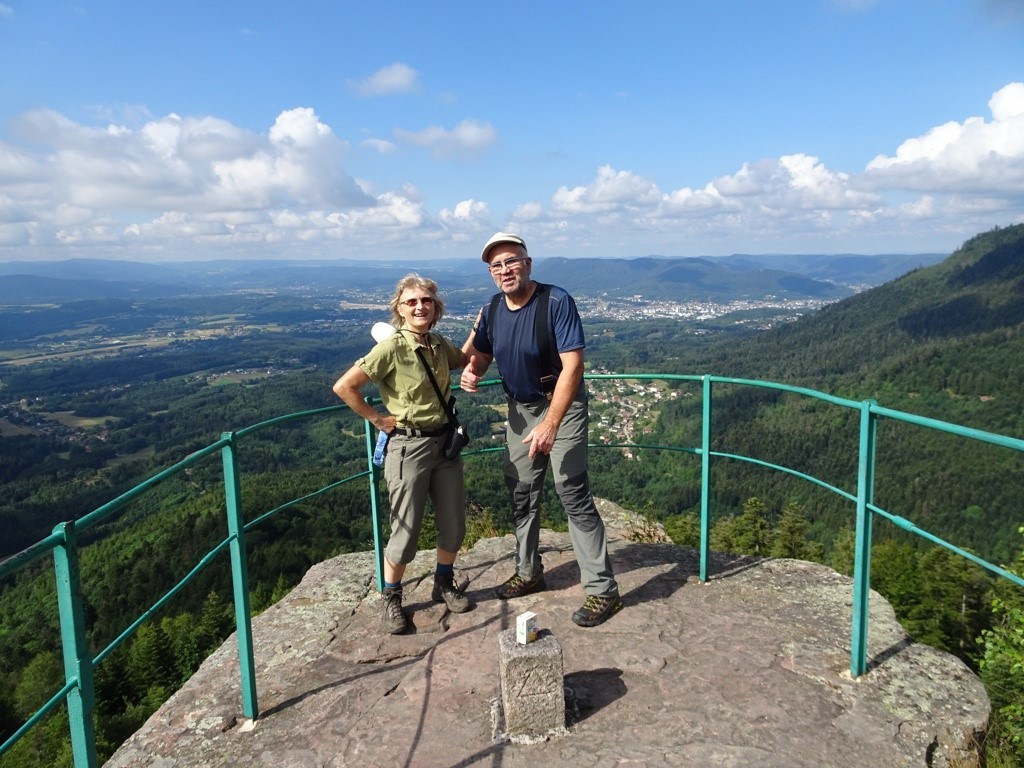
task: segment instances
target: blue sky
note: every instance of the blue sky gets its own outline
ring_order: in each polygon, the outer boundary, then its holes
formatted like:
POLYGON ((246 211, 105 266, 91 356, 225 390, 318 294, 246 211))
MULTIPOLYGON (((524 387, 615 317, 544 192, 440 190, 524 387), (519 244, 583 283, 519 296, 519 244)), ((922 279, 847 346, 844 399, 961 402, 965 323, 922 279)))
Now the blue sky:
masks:
POLYGON ((679 0, 675 2, 329 2, 297 0, 291 3, 0 0, 0 261, 91 257, 153 261, 224 258, 370 258, 407 260, 474 256, 491 233, 501 228, 522 233, 535 256, 695 256, 737 253, 875 253, 950 252, 977 232, 1024 221, 1024 0, 679 0))

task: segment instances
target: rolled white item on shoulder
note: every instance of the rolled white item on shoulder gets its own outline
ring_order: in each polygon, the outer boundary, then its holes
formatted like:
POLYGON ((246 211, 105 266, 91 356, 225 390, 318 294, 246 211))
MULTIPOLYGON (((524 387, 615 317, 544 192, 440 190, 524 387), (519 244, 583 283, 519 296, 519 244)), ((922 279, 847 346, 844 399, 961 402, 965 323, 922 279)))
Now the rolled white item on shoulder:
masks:
POLYGON ((382 342, 389 338, 397 332, 397 329, 389 323, 381 322, 376 322, 371 329, 371 335, 377 343, 382 342))

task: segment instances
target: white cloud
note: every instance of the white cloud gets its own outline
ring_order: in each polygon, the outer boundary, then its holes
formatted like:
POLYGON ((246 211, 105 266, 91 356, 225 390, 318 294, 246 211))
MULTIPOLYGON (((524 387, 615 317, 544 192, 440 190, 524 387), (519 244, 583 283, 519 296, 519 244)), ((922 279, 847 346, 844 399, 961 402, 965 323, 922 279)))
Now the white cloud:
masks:
POLYGON ((617 171, 609 166, 599 168, 597 178, 587 185, 572 188, 562 187, 555 192, 552 198, 552 206, 555 211, 568 214, 591 214, 631 208, 642 209, 657 203, 660 197, 657 187, 650 181, 626 171, 617 171))
POLYGON ((434 157, 441 158, 476 154, 496 143, 497 133, 490 123, 473 120, 463 120, 450 131, 434 125, 417 132, 396 130, 395 135, 403 143, 430 149, 434 157))
POLYGON ((480 232, 490 229, 491 212, 487 203, 471 199, 458 202, 452 209, 442 209, 438 215, 438 221, 454 241, 462 243, 468 243, 480 232))
POLYGON ((850 176, 846 173, 829 171, 816 157, 800 154, 784 156, 776 160, 745 164, 737 174, 715 179, 706 191, 709 196, 716 193, 724 199, 752 198, 758 205, 771 209, 852 209, 875 205, 881 201, 879 197, 852 189, 850 176))
POLYGON ((937 214, 936 201, 934 197, 930 195, 924 195, 916 200, 899 205, 895 210, 899 218, 912 220, 925 219, 925 220, 934 218, 937 214))
POLYGON ((993 120, 987 121, 981 117, 969 117, 961 123, 952 121, 936 127, 921 136, 906 140, 898 147, 894 156, 879 155, 868 163, 864 177, 866 183, 885 188, 915 190, 940 190, 952 192, 1000 191, 1019 194, 1024 184, 1024 83, 1014 82, 997 91, 988 102, 993 120))
POLYGON ((318 120, 313 110, 309 108, 298 108, 283 112, 279 115, 269 133, 269 137, 272 143, 279 144, 288 144, 300 147, 313 147, 333 135, 330 128, 318 120))
POLYGON ((470 199, 461 201, 450 211, 444 208, 441 212, 442 217, 448 221, 478 222, 485 223, 489 220, 489 208, 487 204, 483 202, 470 199))
POLYGON ((36 179, 41 174, 41 170, 38 159, 12 146, 0 142, 0 179, 9 184, 36 179))
POLYGON ((704 227, 714 220, 725 230, 740 225, 754 229, 785 219, 819 227, 831 218, 831 213, 873 209, 881 203, 881 196, 853 189, 849 175, 830 171, 816 158, 804 155, 790 155, 777 159, 744 164, 736 174, 717 178, 701 189, 682 188, 663 192, 652 180, 604 165, 589 184, 571 188, 561 187, 553 194, 547 214, 539 205, 521 206, 516 212, 517 221, 525 222, 559 221, 562 228, 586 222, 589 228, 613 225, 647 230, 704 227))
POLYGON ((537 220, 541 220, 545 218, 545 214, 542 204, 535 202, 529 202, 518 205, 513 213, 512 219, 521 222, 529 222, 537 220))
POLYGON ((6 18, 10 18, 14 16, 14 9, 10 6, 4 3, 0 3, 0 17, 6 18))
POLYGON ((363 80, 348 82, 356 94, 363 97, 373 97, 414 92, 418 89, 418 74, 416 70, 401 62, 395 62, 379 70, 363 80))
POLYGON ((282 111, 265 135, 254 134, 218 118, 168 115, 132 128, 123 125, 85 126, 51 110, 36 110, 22 115, 13 125, 15 136, 26 139, 23 145, 0 143, 0 245, 28 244, 37 247, 139 246, 185 250, 196 245, 281 242, 280 222, 292 222, 289 231, 303 241, 328 240, 354 228, 394 230, 422 226, 427 217, 412 187, 372 197, 344 171, 341 160, 347 146, 309 107, 282 111))
POLYGON ((372 206, 334 210, 269 209, 235 213, 230 216, 168 212, 151 221, 132 225, 125 230, 127 234, 151 245, 157 245, 185 241, 201 246, 244 252, 251 245, 289 249, 299 247, 303 256, 338 256, 333 245, 340 241, 350 248, 370 249, 402 235, 408 237, 410 232, 425 227, 428 217, 419 202, 394 192, 381 195, 372 206))
POLYGON ((1007 85, 994 94, 988 103, 994 119, 998 122, 1007 121, 1024 116, 1024 83, 1016 82, 1007 85))
POLYGON ((394 152, 396 149, 396 145, 392 142, 386 140, 374 138, 369 138, 360 142, 360 144, 381 154, 388 154, 394 152))

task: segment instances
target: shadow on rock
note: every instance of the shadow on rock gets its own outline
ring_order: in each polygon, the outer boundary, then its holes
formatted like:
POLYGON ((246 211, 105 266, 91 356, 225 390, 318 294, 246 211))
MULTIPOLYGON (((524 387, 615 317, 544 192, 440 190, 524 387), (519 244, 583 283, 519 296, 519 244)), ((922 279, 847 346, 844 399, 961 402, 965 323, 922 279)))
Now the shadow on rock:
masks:
POLYGON ((566 727, 582 722, 602 709, 626 695, 627 687, 622 678, 623 673, 621 669, 613 668, 601 668, 574 672, 566 675, 564 681, 566 692, 566 727))

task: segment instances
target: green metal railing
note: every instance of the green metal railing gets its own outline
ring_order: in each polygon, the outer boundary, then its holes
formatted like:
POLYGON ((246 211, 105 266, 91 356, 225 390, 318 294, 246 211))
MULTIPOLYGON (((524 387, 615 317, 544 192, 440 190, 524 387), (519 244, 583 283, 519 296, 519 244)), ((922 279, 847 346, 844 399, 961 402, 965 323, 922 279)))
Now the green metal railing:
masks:
MULTIPOLYGON (((94 723, 94 669, 226 549, 230 555, 243 711, 247 719, 259 716, 252 637, 246 545, 246 534, 271 516, 359 478, 368 478, 378 586, 382 583, 383 548, 379 515, 378 469, 371 463, 375 440, 370 423, 364 422, 367 469, 274 508, 246 523, 243 518, 238 458, 240 440, 250 435, 281 423, 347 411, 347 406, 340 405, 281 416, 234 432, 227 432, 217 441, 164 470, 82 518, 57 525, 49 536, 0 563, 0 580, 52 552, 66 684, 25 723, 0 746, 0 756, 64 701, 67 705, 75 768, 97 768, 97 756, 94 723), (200 559, 191 571, 93 658, 86 642, 78 537, 168 478, 217 453, 221 453, 228 535, 200 559)), ((763 381, 704 375, 638 374, 587 374, 587 380, 619 380, 700 383, 702 395, 700 446, 667 446, 632 443, 594 446, 680 451, 697 455, 701 459, 700 552, 699 579, 708 582, 711 469, 712 459, 729 459, 753 463, 806 480, 852 502, 856 517, 850 674, 855 678, 866 673, 871 539, 874 514, 909 532, 945 548, 1022 587, 1024 579, 930 533, 874 504, 876 434, 879 419, 891 419, 1024 453, 1024 441, 881 407, 873 400, 854 401, 799 387, 763 381), (857 490, 848 491, 801 472, 752 457, 712 450, 714 384, 764 388, 816 399, 859 413, 857 490)), ((471 455, 503 450, 489 448, 466 452, 471 455)), ((496 386, 498 381, 486 381, 481 386, 496 386)))

